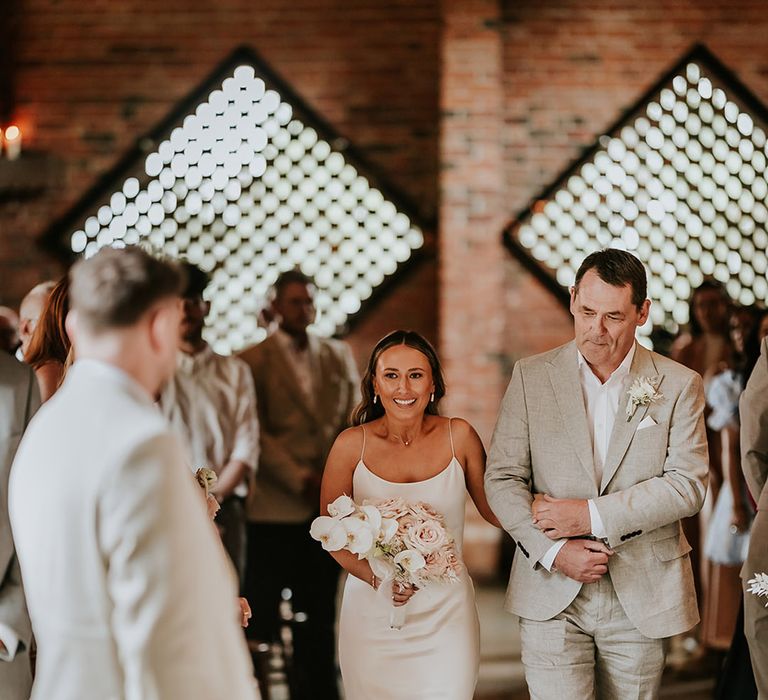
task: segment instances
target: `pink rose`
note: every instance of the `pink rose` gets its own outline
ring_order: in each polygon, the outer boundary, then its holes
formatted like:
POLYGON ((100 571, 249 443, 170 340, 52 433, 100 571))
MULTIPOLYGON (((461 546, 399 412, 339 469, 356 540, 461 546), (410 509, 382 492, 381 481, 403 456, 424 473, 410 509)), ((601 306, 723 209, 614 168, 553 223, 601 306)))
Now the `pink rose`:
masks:
POLYGON ((413 524, 407 528, 404 539, 409 546, 423 554, 427 555, 438 550, 449 542, 449 538, 444 528, 439 521, 433 519, 429 519, 413 524))

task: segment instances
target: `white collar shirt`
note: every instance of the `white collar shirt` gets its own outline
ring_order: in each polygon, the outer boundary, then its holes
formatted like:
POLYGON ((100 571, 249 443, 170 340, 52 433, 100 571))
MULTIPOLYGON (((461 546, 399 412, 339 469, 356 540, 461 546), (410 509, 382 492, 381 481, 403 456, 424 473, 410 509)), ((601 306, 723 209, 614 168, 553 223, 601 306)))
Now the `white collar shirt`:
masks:
POLYGON ((583 355, 579 352, 578 357, 580 380, 592 443, 596 482, 600 486, 609 444, 621 398, 626 389, 632 362, 635 354, 636 345, 634 343, 619 366, 603 384, 593 372, 583 355))
POLYGON ((294 339, 284 331, 279 329, 274 333, 295 375, 301 390, 310 405, 314 406, 314 395, 315 391, 313 375, 311 348, 312 344, 310 335, 308 345, 303 348, 298 347, 294 339))
MULTIPOLYGON (((163 391, 160 400, 162 411, 186 448, 190 468, 194 470, 205 466, 219 473, 232 460, 242 461, 255 471, 257 465, 259 450, 259 433, 253 377, 247 365, 238 358, 219 355, 208 346, 192 356, 179 351, 176 372, 163 391)), ((237 496, 245 495, 247 491, 244 483, 235 490, 237 496)))

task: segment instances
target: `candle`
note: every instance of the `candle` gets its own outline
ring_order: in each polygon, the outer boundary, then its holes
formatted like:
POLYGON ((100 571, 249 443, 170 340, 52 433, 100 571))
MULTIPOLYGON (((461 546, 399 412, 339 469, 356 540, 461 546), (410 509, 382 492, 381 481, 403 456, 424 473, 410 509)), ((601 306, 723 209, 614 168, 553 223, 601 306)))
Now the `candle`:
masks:
POLYGON ((18 126, 12 125, 7 128, 5 132, 5 148, 7 160, 15 160, 21 155, 22 137, 21 131, 18 126))

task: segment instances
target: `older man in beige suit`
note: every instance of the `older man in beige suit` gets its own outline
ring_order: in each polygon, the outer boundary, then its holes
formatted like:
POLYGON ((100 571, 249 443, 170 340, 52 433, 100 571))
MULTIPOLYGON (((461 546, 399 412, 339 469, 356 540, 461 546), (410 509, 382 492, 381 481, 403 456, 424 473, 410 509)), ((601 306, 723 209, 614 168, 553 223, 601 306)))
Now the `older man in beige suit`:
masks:
POLYGON ((307 622, 295 632, 295 666, 298 674, 295 700, 335 700, 338 696, 335 663, 335 603, 339 572, 338 566, 309 535, 310 520, 319 512, 319 487, 327 454, 337 435, 348 426, 350 414, 359 397, 359 378, 348 346, 338 341, 323 339, 306 332, 315 317, 314 286, 309 278, 294 269, 282 274, 275 284, 272 311, 280 327, 263 342, 243 352, 240 357, 250 366, 254 379, 259 417, 261 450, 258 469, 252 481, 247 505, 249 553, 246 574, 246 594, 254 610, 249 635, 263 640, 279 636, 278 608, 282 589, 291 588, 295 609, 307 613, 307 622))
POLYGON ((517 362, 503 402, 490 451, 486 482, 489 504, 519 547, 512 566, 506 608, 520 617, 523 661, 532 700, 575 698, 645 699, 657 697, 664 661, 663 639, 689 629, 699 621, 688 545, 678 521, 697 512, 704 501, 708 465, 701 376, 636 344, 634 331, 648 320, 645 268, 632 254, 617 250, 605 250, 589 255, 579 269, 571 296, 571 311, 575 320, 575 341, 547 353, 517 362))
POLYGON ((749 490, 757 505, 757 513, 752 526, 748 555, 741 573, 745 588, 744 609, 745 635, 748 641, 752 665, 760 700, 768 700, 768 610, 765 598, 756 596, 749 591, 749 581, 758 573, 768 573, 768 339, 763 343, 761 356, 755 367, 740 401, 741 439, 742 466, 749 490))

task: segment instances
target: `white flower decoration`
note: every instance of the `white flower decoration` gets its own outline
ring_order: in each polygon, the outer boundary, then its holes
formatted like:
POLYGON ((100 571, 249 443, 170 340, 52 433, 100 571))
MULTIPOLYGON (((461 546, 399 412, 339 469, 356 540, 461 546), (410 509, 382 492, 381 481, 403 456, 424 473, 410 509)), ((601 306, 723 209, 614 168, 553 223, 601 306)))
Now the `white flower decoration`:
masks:
POLYGON ((424 557, 417 551, 410 549, 406 549, 395 556, 394 563, 401 566, 408 572, 413 573, 425 567, 426 561, 424 557))
POLYGON ((328 512, 330 516, 336 519, 340 519, 355 512, 355 505, 353 500, 347 495, 341 495, 328 505, 328 512))
MULTIPOLYGON (((754 577, 746 582, 751 586, 747 589, 749 593, 751 593, 759 597, 768 597, 768 574, 764 573, 755 573, 754 577)), ((768 602, 766 602, 766 607, 768 607, 768 602)))
POLYGON ((374 537, 377 537, 380 531, 382 519, 380 511, 373 505, 362 505, 361 510, 364 516, 364 521, 368 524, 372 531, 374 537))
POLYGON ((628 391, 628 401, 626 407, 627 423, 631 420, 639 406, 645 406, 663 399, 663 395, 657 390, 649 377, 637 377, 628 391))
POLYGON ((382 520, 379 538, 383 544, 389 544, 398 532, 398 521, 392 518, 383 518, 382 520))
POLYGON ((310 529, 310 535, 316 540, 320 542, 323 548, 327 551, 337 551, 342 549, 347 543, 348 538, 346 530, 338 521, 331 517, 325 516, 318 516, 313 522, 310 529))
POLYGON ((352 553, 359 555, 362 559, 373 547, 375 542, 374 537, 375 536, 369 524, 363 520, 358 518, 348 518, 340 522, 346 533, 347 538, 346 545, 346 549, 352 553))

